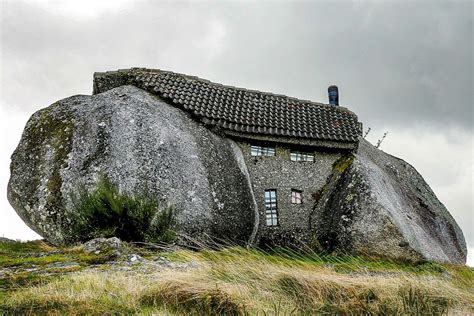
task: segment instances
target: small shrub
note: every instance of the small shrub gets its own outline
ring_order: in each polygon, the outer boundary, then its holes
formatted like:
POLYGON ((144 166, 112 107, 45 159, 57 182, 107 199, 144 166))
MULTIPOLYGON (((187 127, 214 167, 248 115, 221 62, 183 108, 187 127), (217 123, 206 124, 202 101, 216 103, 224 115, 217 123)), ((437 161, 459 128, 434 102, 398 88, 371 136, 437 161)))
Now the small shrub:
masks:
POLYGON ((171 228, 175 225, 173 211, 170 207, 160 210, 158 202, 146 193, 138 195, 132 195, 122 192, 106 178, 102 177, 94 190, 90 192, 83 188, 80 189, 79 194, 72 196, 74 208, 72 213, 72 225, 71 229, 75 237, 75 241, 83 241, 99 237, 117 237, 125 241, 139 241, 170 242, 175 239, 175 235, 171 228))

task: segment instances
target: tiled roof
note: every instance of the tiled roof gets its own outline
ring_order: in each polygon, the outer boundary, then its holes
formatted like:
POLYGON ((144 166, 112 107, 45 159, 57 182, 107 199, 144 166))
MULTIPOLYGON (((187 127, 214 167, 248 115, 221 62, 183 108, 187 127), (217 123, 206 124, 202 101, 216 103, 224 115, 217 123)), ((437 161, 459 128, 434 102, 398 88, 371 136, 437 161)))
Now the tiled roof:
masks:
POLYGON ((124 84, 131 84, 155 94, 167 100, 176 106, 190 112, 207 124, 218 126, 223 129, 235 132, 297 138, 333 141, 337 142, 356 143, 361 133, 361 127, 356 115, 345 108, 292 98, 285 96, 222 85, 198 78, 166 71, 136 68, 114 72, 96 73, 94 77, 94 93, 99 93, 124 84))

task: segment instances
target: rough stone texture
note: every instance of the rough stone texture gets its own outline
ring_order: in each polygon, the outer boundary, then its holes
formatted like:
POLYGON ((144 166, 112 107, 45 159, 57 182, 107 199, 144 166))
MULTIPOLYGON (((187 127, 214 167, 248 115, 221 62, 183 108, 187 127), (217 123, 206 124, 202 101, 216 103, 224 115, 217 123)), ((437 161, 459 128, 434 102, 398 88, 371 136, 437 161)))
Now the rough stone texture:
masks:
POLYGON ((333 163, 341 157, 342 153, 338 152, 312 148, 305 148, 305 152, 314 153, 314 161, 290 161, 290 154, 291 150, 301 150, 301 147, 284 145, 272 145, 275 149, 275 156, 251 156, 251 144, 258 145, 266 144, 255 141, 250 143, 243 141, 237 141, 246 162, 259 211, 259 222, 256 242, 261 246, 269 246, 276 245, 294 247, 299 247, 303 244, 310 244, 312 236, 309 219, 314 205, 312 193, 320 189, 325 185, 327 177, 331 174, 333 163), (269 189, 277 190, 278 226, 267 226, 264 202, 264 192, 269 189), (302 191, 302 204, 291 204, 291 189, 302 191))
POLYGON ((62 243, 68 240, 69 214, 72 210, 71 195, 82 185, 89 189, 94 187, 101 175, 105 175, 123 191, 131 193, 147 191, 158 199, 162 206, 172 205, 176 211, 178 232, 187 234, 196 238, 215 237, 241 242, 248 241, 254 227, 255 209, 246 175, 240 169, 232 141, 219 136, 193 120, 186 113, 167 104, 157 97, 133 86, 123 86, 104 93, 92 96, 74 96, 60 101, 34 114, 28 122, 19 145, 12 156, 11 175, 8 190, 8 197, 11 204, 26 223, 34 230, 47 239, 55 243, 62 243))
POLYGON ((214 126, 205 126, 188 113, 167 103, 159 97, 132 86, 121 86, 93 96, 75 96, 60 101, 34 114, 26 125, 21 141, 12 158, 8 197, 11 204, 28 225, 51 242, 59 244, 69 241, 70 215, 73 210, 71 197, 81 186, 93 189, 102 174, 123 191, 130 193, 142 193, 146 190, 164 206, 171 205, 176 209, 177 231, 183 241, 211 237, 243 244, 270 244, 287 246, 304 243, 327 250, 414 260, 432 260, 464 264, 466 257, 466 248, 461 230, 416 170, 404 161, 380 151, 361 138, 357 154, 344 150, 297 145, 300 138, 293 138, 292 143, 276 143, 273 138, 260 135, 258 139, 250 139, 245 135, 224 134, 214 126), (266 227, 263 191, 268 189, 277 189, 279 227, 266 227), (251 157, 249 148, 252 142, 274 144, 277 154, 272 157, 251 157), (315 162, 291 162, 289 153, 293 149, 315 152, 315 162), (303 191, 303 205, 291 205, 291 188, 303 191))
POLYGON ((388 257, 396 259, 427 260, 465 264, 467 251, 462 232, 452 217, 421 176, 413 167, 404 161, 380 151, 361 138, 358 151, 352 163, 350 157, 335 164, 332 175, 327 184, 320 192, 320 197, 312 217, 312 226, 322 247, 331 250, 388 257))
POLYGON ((83 244, 83 248, 84 252, 89 253, 93 253, 97 254, 104 251, 118 251, 122 248, 122 244, 121 240, 116 237, 111 237, 113 238, 97 238, 90 240, 83 244))
POLYGON ((177 107, 190 112, 197 118, 210 125, 217 126, 223 130, 264 135, 272 135, 292 138, 324 140, 330 141, 329 146, 338 145, 347 148, 355 148, 362 130, 356 115, 347 109, 339 106, 333 106, 259 91, 255 91, 218 84, 199 78, 157 69, 145 69, 134 68, 94 74, 94 93, 100 93, 119 86, 129 84, 139 87, 159 96, 177 107))

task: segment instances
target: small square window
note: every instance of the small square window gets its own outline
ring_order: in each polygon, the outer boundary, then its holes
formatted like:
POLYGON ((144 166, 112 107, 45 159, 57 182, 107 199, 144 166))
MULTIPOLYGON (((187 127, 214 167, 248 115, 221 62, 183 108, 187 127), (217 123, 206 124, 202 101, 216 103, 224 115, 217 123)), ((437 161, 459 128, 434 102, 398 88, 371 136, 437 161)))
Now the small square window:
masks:
POLYGON ((251 145, 251 156, 274 156, 275 154, 275 148, 273 147, 268 147, 253 145, 251 145))
POLYGON ((291 194, 291 203, 294 204, 302 204, 302 191, 292 189, 291 194))
POLYGON ((314 153, 310 152, 292 151, 290 153, 290 160, 293 161, 298 161, 313 162, 314 160, 314 153))

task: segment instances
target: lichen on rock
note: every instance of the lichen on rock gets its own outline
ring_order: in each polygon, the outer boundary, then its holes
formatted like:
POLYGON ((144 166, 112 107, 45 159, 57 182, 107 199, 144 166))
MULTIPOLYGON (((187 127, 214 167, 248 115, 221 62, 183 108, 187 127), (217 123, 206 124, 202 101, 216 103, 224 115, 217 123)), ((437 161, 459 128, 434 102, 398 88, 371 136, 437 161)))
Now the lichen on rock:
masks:
MULTIPOLYGON (((21 212, 20 216, 27 222, 36 222, 42 231, 52 229, 49 223, 43 220, 48 217, 54 222, 54 226, 63 226, 67 220, 61 215, 62 210, 58 207, 61 197, 61 190, 62 182, 61 171, 68 167, 68 155, 71 149, 74 124, 71 110, 64 107, 59 102, 34 114, 27 124, 23 135, 23 139, 18 148, 13 155, 10 169, 12 174, 18 173, 20 182, 15 182, 13 177, 9 186, 9 197, 11 205, 30 210, 37 207, 38 212, 21 212), (22 192, 31 192, 29 199, 22 198, 22 192)), ((60 238, 60 232, 53 229, 53 234, 60 238)))
POLYGON ((12 156, 11 173, 8 192, 9 201, 25 222, 38 233, 54 243, 60 244, 71 240, 69 225, 73 216, 67 215, 75 211, 71 198, 82 186, 91 191, 97 186, 100 176, 104 175, 123 192, 134 194, 147 191, 164 207, 172 206, 178 212, 177 220, 181 235, 187 234, 196 238, 219 237, 245 244, 252 232, 254 217, 254 207, 249 196, 251 191, 246 177, 240 169, 230 140, 220 137, 195 121, 183 112, 167 104, 160 99, 140 89, 130 86, 123 86, 98 95, 88 96, 74 96, 60 101, 34 114, 28 122, 19 145, 12 156))
POLYGON ((318 242, 327 251, 337 251, 414 261, 427 260, 454 263, 465 263, 467 250, 462 232, 459 227, 444 206, 437 198, 418 172, 405 161, 382 152, 361 138, 358 151, 353 158, 343 158, 334 164, 332 173, 322 191, 317 193, 315 208, 311 221, 318 242))

